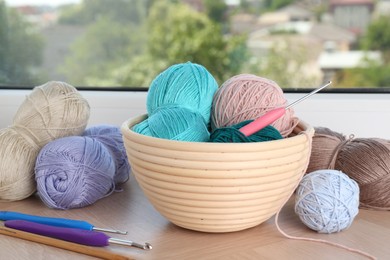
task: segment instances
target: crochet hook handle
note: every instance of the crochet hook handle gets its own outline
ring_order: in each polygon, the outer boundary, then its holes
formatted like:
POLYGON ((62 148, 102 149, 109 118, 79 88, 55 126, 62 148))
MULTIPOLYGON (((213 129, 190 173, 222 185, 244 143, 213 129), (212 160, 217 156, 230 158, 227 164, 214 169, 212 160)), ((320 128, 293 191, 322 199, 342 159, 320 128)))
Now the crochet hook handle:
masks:
POLYGON ((61 227, 74 228, 86 230, 92 230, 108 232, 122 234, 127 234, 127 232, 116 230, 106 229, 94 227, 93 225, 85 221, 61 218, 45 217, 32 215, 9 211, 0 211, 0 220, 6 221, 7 220, 23 220, 54 226, 61 227))
POLYGON ((78 229, 74 228, 69 228, 59 227, 41 224, 33 222, 22 220, 7 220, 4 224, 6 227, 41 235, 59 239, 84 245, 100 247, 108 246, 111 243, 137 247, 145 250, 149 250, 152 248, 150 244, 146 243, 143 245, 127 240, 123 240, 111 238, 104 233, 87 230, 78 229))
POLYGON ((109 237, 104 233, 72 228, 67 228, 51 226, 23 220, 8 220, 3 224, 7 227, 40 235, 42 235, 63 240, 80 244, 92 246, 107 246, 109 237))
POLYGON ((331 84, 331 80, 328 83, 316 89, 285 107, 282 107, 274 109, 266 113, 262 116, 250 123, 246 125, 239 129, 239 131, 243 133, 245 136, 249 136, 259 131, 272 123, 281 117, 285 114, 286 110, 299 103, 325 88, 331 84))

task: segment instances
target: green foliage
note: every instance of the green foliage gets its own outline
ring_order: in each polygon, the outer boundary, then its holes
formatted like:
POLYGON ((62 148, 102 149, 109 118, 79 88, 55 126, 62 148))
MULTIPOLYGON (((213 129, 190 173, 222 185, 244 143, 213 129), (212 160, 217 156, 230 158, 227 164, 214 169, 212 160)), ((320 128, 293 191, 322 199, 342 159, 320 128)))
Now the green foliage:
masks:
POLYGON ((30 24, 23 20, 21 16, 15 11, 7 8, 3 1, 0 1, 0 84, 22 85, 27 84, 29 85, 39 83, 38 72, 34 68, 39 66, 42 62, 43 52, 43 40, 30 24))
POLYGON ((363 40, 363 48, 373 50, 378 50, 382 52, 384 56, 386 62, 390 62, 390 29, 389 31, 390 25, 390 16, 385 16, 383 15, 373 21, 369 26, 366 34, 363 40))
POLYGON ((288 5, 294 2, 294 0, 265 0, 264 3, 264 7, 269 11, 273 11, 288 5))
POLYGON ((206 14, 195 11, 188 6, 184 4, 169 0, 163 1, 159 0, 154 3, 148 12, 147 21, 141 25, 134 26, 129 22, 125 23, 121 18, 113 19, 110 15, 102 16, 89 26, 86 34, 73 46, 71 54, 67 60, 63 70, 70 80, 79 84, 122 85, 137 87, 149 86, 152 80, 163 70, 173 64, 190 61, 205 66, 215 78, 221 82, 234 74, 239 72, 247 57, 246 36, 236 36, 227 39, 222 33, 220 25, 212 21, 206 14))
POLYGON ((241 60, 237 59, 233 65, 229 59, 240 49, 241 52, 245 52, 245 40, 247 39, 242 37, 238 38, 225 39, 222 33, 219 25, 211 21, 206 15, 194 11, 187 6, 182 4, 168 4, 164 1, 160 1, 154 5, 150 12, 148 23, 149 28, 148 49, 150 56, 158 60, 163 60, 170 64, 190 61, 201 64, 209 70, 220 82, 235 71, 234 67, 240 67, 245 60, 245 55, 241 60))
POLYGON ((365 61, 367 62, 366 66, 358 68, 348 69, 340 71, 336 74, 335 81, 338 87, 351 88, 362 87, 366 88, 375 87, 390 87, 390 65, 385 65, 371 61, 365 61))
POLYGON ((206 10, 206 13, 211 20, 218 23, 222 24, 226 22, 227 16, 228 7, 225 2, 224 0, 203 0, 204 5, 206 10))
POLYGON ((86 84, 87 78, 96 78, 105 79, 110 75, 111 70, 130 62, 132 56, 143 51, 143 35, 139 27, 132 26, 131 24, 124 25, 105 17, 101 17, 94 23, 89 26, 85 35, 81 38, 77 40, 75 44, 71 47, 71 55, 67 58, 62 70, 69 80, 78 84, 86 84))
POLYGON ((101 0, 84 0, 80 5, 68 5, 63 8, 59 20, 60 23, 69 24, 89 24, 95 22, 102 17, 103 17, 116 22, 126 24, 131 23, 138 24, 142 24, 146 16, 146 9, 154 0, 117 0, 113 1, 101 0))

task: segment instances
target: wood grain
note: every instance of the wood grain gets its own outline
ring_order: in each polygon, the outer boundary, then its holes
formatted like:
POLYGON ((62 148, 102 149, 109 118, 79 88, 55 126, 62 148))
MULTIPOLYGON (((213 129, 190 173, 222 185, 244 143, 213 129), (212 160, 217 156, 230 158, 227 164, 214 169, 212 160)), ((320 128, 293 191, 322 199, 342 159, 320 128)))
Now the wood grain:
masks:
MULTIPOLYGON (((146 199, 133 177, 123 187, 124 191, 115 193, 88 207, 63 211, 47 208, 36 195, 24 200, 15 202, 0 202, 0 210, 16 211, 29 214, 85 220, 98 227, 127 230, 128 235, 108 234, 113 237, 131 240, 140 243, 150 242, 154 248, 148 252, 138 248, 113 245, 99 249, 103 256, 104 252, 136 259, 252 259, 304 259, 368 259, 364 257, 333 246, 313 242, 301 241, 285 238, 276 228, 273 217, 260 225, 246 230, 228 233, 207 233, 194 231, 181 228, 170 223, 156 211, 146 199)), ((281 211, 279 218, 279 224, 283 231, 290 235, 326 240, 363 251, 375 256, 379 259, 387 259, 390 255, 390 248, 387 243, 390 239, 390 211, 360 210, 351 227, 341 232, 333 234, 319 234, 305 227, 294 213, 292 198, 281 211)), ((100 256, 93 257, 33 242, 7 236, 0 235, 0 259, 34 260, 47 259, 64 259, 87 260, 95 259, 100 256)))

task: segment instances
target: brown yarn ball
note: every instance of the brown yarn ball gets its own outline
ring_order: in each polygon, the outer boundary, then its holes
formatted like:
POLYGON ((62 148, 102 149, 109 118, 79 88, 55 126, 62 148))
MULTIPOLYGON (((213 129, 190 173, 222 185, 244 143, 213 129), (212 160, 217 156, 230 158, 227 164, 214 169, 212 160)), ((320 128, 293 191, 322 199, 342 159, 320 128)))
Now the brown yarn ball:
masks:
MULTIPOLYGON (((285 107, 287 102, 282 89, 274 81, 251 74, 241 74, 233 77, 224 82, 214 95, 211 116, 211 127, 213 131, 216 129, 237 124, 247 120, 254 120, 262 116, 269 111, 276 108, 285 107)), ((300 120, 294 116, 294 110, 291 108, 286 110, 285 114, 270 125, 277 129, 283 137, 287 137, 291 133, 300 120)))
POLYGON ((313 172, 318 170, 327 169, 333 169, 334 167, 333 163, 334 155, 337 151, 337 147, 338 147, 348 139, 345 136, 330 129, 325 127, 315 127, 315 133, 312 140, 312 149, 309 164, 307 169, 307 173, 313 172))
POLYGON ((312 150, 309 165, 307 169, 307 173, 323 169, 333 169, 341 171, 357 182, 360 189, 360 206, 366 208, 385 210, 390 210, 390 175, 390 141, 379 138, 360 138, 346 137, 342 134, 323 127, 316 127, 312 142, 312 150))
POLYGON ((360 192, 360 205, 363 207, 375 209, 390 210, 390 141, 378 138, 357 138, 348 143, 341 148, 336 160, 335 168, 340 170, 347 174, 351 178, 355 180, 359 184, 360 192))
POLYGON ((36 191, 36 185, 34 177, 34 170, 36 159, 41 148, 49 142, 61 137, 77 135, 81 135, 85 129, 87 125, 90 113, 90 108, 88 103, 73 86, 63 82, 52 81, 34 88, 21 105, 14 116, 13 123, 10 127, 0 130, 0 200, 7 200, 11 201, 20 200, 28 197, 36 191))

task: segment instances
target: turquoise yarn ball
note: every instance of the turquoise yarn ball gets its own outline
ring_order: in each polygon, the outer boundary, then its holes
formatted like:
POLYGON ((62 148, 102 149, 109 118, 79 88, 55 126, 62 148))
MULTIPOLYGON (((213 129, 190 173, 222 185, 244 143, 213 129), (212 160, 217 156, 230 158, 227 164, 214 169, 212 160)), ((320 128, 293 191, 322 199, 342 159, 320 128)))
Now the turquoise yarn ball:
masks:
POLYGON ((177 64, 171 66, 157 76, 152 82, 148 92, 147 101, 147 111, 149 115, 154 114, 156 110, 164 107, 173 105, 186 108, 201 114, 207 124, 209 123, 210 119, 211 108, 213 97, 218 88, 218 85, 215 79, 204 66, 189 62, 177 64))
POLYGON ((158 110, 148 118, 133 127, 133 131, 144 135, 173 140, 181 141, 204 142, 209 140, 209 132, 202 116, 198 113, 183 107, 167 107, 158 110))
POLYGON ((353 220, 358 213, 359 201, 359 187, 357 183, 341 171, 327 169, 325 170, 318 170, 305 175, 302 179, 296 191, 295 210, 301 221, 308 227, 320 233, 330 233, 339 232, 348 228, 352 224, 353 220))

